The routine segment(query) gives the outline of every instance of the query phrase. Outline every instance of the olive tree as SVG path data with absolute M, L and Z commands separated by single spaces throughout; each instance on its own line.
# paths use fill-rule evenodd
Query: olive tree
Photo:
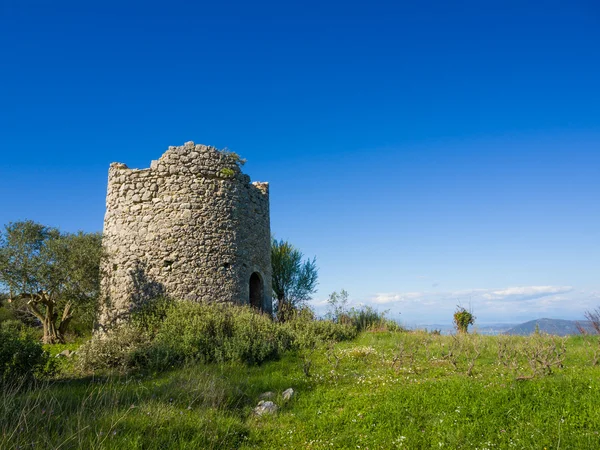
M 9 301 L 17 307 L 22 306 L 41 323 L 43 330 L 43 343 L 64 342 L 65 333 L 75 313 L 94 310 L 99 291 L 101 248 L 101 235 L 97 233 L 62 233 L 57 229 L 30 221 L 21 221 L 7 224 L 4 231 L 0 233 L 0 284 L 9 294 Z
M 311 294 L 316 291 L 318 272 L 316 265 L 316 258 L 303 260 L 304 254 L 287 241 L 272 239 L 271 251 L 273 295 L 275 299 L 274 309 L 278 320 L 285 322 L 296 309 L 311 298 Z

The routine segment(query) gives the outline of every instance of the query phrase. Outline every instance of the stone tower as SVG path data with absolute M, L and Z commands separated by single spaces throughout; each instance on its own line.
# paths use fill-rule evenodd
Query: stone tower
M 248 304 L 267 312 L 272 311 L 271 284 L 269 193 L 268 183 L 253 182 L 240 169 L 241 161 L 235 153 L 220 151 L 212 147 L 187 142 L 184 146 L 171 147 L 148 169 L 129 169 L 125 164 L 115 163 L 110 165 L 104 226 L 103 243 L 107 256 L 103 265 L 102 282 L 103 300 L 100 313 L 100 327 L 106 328 L 123 318 L 134 307 L 149 298 L 164 295 L 179 300 Z

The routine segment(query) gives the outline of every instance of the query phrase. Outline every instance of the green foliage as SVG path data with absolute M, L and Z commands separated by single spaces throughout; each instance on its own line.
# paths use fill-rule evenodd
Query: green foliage
M 173 307 L 173 302 L 170 298 L 160 296 L 139 304 L 131 312 L 128 322 L 117 327 L 102 335 L 97 335 L 79 348 L 78 368 L 84 372 L 95 371 L 109 371 L 113 369 L 123 372 L 151 368 L 162 368 L 170 366 L 172 362 L 168 355 L 154 345 L 154 340 L 166 317 L 169 309 Z
M 468 329 L 469 325 L 473 325 L 476 318 L 472 313 L 461 306 L 457 306 L 457 310 L 455 312 L 453 317 L 454 323 L 456 328 L 459 333 L 468 333 Z
M 353 308 L 349 311 L 348 316 L 352 324 L 357 330 L 359 332 L 378 329 L 389 326 L 393 328 L 392 321 L 385 320 L 385 313 L 380 313 L 370 306 L 364 306 L 360 308 Z
M 349 295 L 346 290 L 342 289 L 339 293 L 335 291 L 329 295 L 327 302 L 329 306 L 329 310 L 327 316 L 330 319 L 334 322 L 339 323 L 344 323 L 348 318 L 348 311 Z
M 234 333 L 231 341 L 230 352 L 227 358 L 228 360 L 239 361 L 248 364 L 260 364 L 265 361 L 278 358 L 289 348 L 294 337 L 288 333 L 286 329 L 273 321 L 269 315 L 258 313 L 254 309 L 247 306 L 243 306 L 234 311 Z
M 130 311 L 129 322 L 132 326 L 149 332 L 152 337 L 157 333 L 164 321 L 169 311 L 174 305 L 174 301 L 170 298 L 166 296 L 158 296 L 160 297 L 151 298 L 137 305 Z
M 17 320 L 13 309 L 9 307 L 8 299 L 8 295 L 0 293 L 0 324 L 6 321 L 11 320 Z
M 29 382 L 34 380 L 36 376 L 42 376 L 48 374 L 51 368 L 48 365 L 48 356 L 37 339 L 17 322 L 8 322 L 0 325 L 0 385 L 9 384 L 20 384 L 24 382 Z
M 16 309 L 26 310 L 35 317 L 43 327 L 45 343 L 63 342 L 68 326 L 76 313 L 79 317 L 80 322 L 92 323 L 99 291 L 101 248 L 101 235 L 97 233 L 60 233 L 59 230 L 30 221 L 8 223 L 0 236 L 0 282 L 9 292 Z
M 357 333 L 357 329 L 350 323 L 337 323 L 330 320 L 317 320 L 309 307 L 302 307 L 282 326 L 289 330 L 294 339 L 292 343 L 295 348 L 304 348 L 315 347 L 319 344 L 331 341 L 341 341 L 350 340 L 356 337 Z
M 156 337 L 156 345 L 164 349 L 175 358 L 181 361 L 190 360 L 198 360 L 206 362 L 238 361 L 253 364 L 257 364 L 271 358 L 277 357 L 286 348 L 289 337 L 267 316 L 247 307 L 217 304 L 181 302 L 169 310 Z
M 225 149 L 219 151 L 225 158 L 225 162 L 230 164 L 235 164 L 239 168 L 245 164 L 246 160 L 242 158 L 236 153 Z M 234 170 L 235 166 L 229 167 L 224 167 L 219 171 L 219 175 L 224 178 L 233 178 L 237 172 Z
M 226 148 L 222 149 L 224 150 L 219 151 L 228 158 L 230 162 L 234 163 L 240 167 L 244 165 L 247 161 L 238 154 L 235 152 L 231 151 Z
M 226 168 L 222 168 L 219 173 L 220 173 L 221 177 L 226 178 L 233 178 L 235 175 L 235 171 L 234 173 L 233 169 L 225 167 Z
M 208 363 L 232 361 L 252 365 L 279 358 L 289 349 L 314 349 L 325 342 L 353 339 L 357 333 L 356 327 L 351 324 L 340 324 L 325 320 L 316 320 L 310 308 L 301 308 L 285 323 L 274 322 L 271 317 L 246 306 L 184 302 L 172 302 L 166 299 L 159 299 L 148 306 L 133 312 L 131 321 L 101 336 L 96 336 L 80 348 L 79 367 L 84 371 L 102 371 L 114 369 L 121 371 L 136 370 L 159 370 L 195 361 Z
M 348 309 L 349 297 L 348 292 L 343 289 L 339 292 L 333 292 L 329 297 L 328 302 L 330 309 L 326 317 L 337 323 L 352 325 L 358 333 L 369 330 L 374 331 L 405 331 L 397 323 L 392 320 L 386 318 L 386 312 L 381 313 L 369 306 L 355 307 Z
M 78 366 L 83 372 L 94 371 L 104 371 L 114 369 L 121 371 L 126 371 L 145 367 L 151 346 L 151 339 L 149 334 L 142 329 L 128 325 L 123 325 L 112 330 L 101 336 L 95 336 L 79 348 Z
M 303 253 L 287 241 L 273 239 L 271 247 L 272 277 L 273 294 L 275 298 L 274 310 L 278 320 L 283 322 L 293 315 L 294 310 L 298 308 L 307 301 L 316 290 L 318 275 L 318 270 L 316 266 L 316 258 L 303 261 Z
M 10 292 L 12 297 L 22 292 L 37 292 L 56 285 L 53 279 L 54 265 L 52 252 L 49 247 L 49 242 L 60 238 L 59 230 L 29 221 L 5 224 L 5 231 L 0 233 L 0 281 Z

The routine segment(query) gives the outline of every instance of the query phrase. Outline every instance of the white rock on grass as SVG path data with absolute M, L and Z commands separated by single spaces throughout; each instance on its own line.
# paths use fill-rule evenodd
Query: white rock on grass
M 293 388 L 288 388 L 282 393 L 282 397 L 284 401 L 289 401 L 295 394 L 295 390 L 294 392 Z
M 57 358 L 66 357 L 70 358 L 74 353 L 75 352 L 72 352 L 68 349 L 66 349 L 62 351 L 55 356 Z
M 261 416 L 265 414 L 274 414 L 279 409 L 277 405 L 271 401 L 265 401 L 261 400 L 258 404 L 257 407 L 255 407 L 253 411 L 255 415 Z

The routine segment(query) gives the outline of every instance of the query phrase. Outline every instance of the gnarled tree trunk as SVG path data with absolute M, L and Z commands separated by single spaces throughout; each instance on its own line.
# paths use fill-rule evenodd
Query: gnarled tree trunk
M 55 299 L 48 292 L 40 291 L 35 294 L 21 294 L 19 298 L 24 299 L 28 299 L 27 305 L 31 313 L 41 322 L 43 329 L 43 336 L 42 340 L 44 344 L 65 343 L 64 336 L 68 325 L 72 318 L 72 305 L 69 301 L 65 306 L 59 325 L 56 324 L 58 314 L 55 311 L 57 304 Z M 42 306 L 43 311 L 39 309 Z

